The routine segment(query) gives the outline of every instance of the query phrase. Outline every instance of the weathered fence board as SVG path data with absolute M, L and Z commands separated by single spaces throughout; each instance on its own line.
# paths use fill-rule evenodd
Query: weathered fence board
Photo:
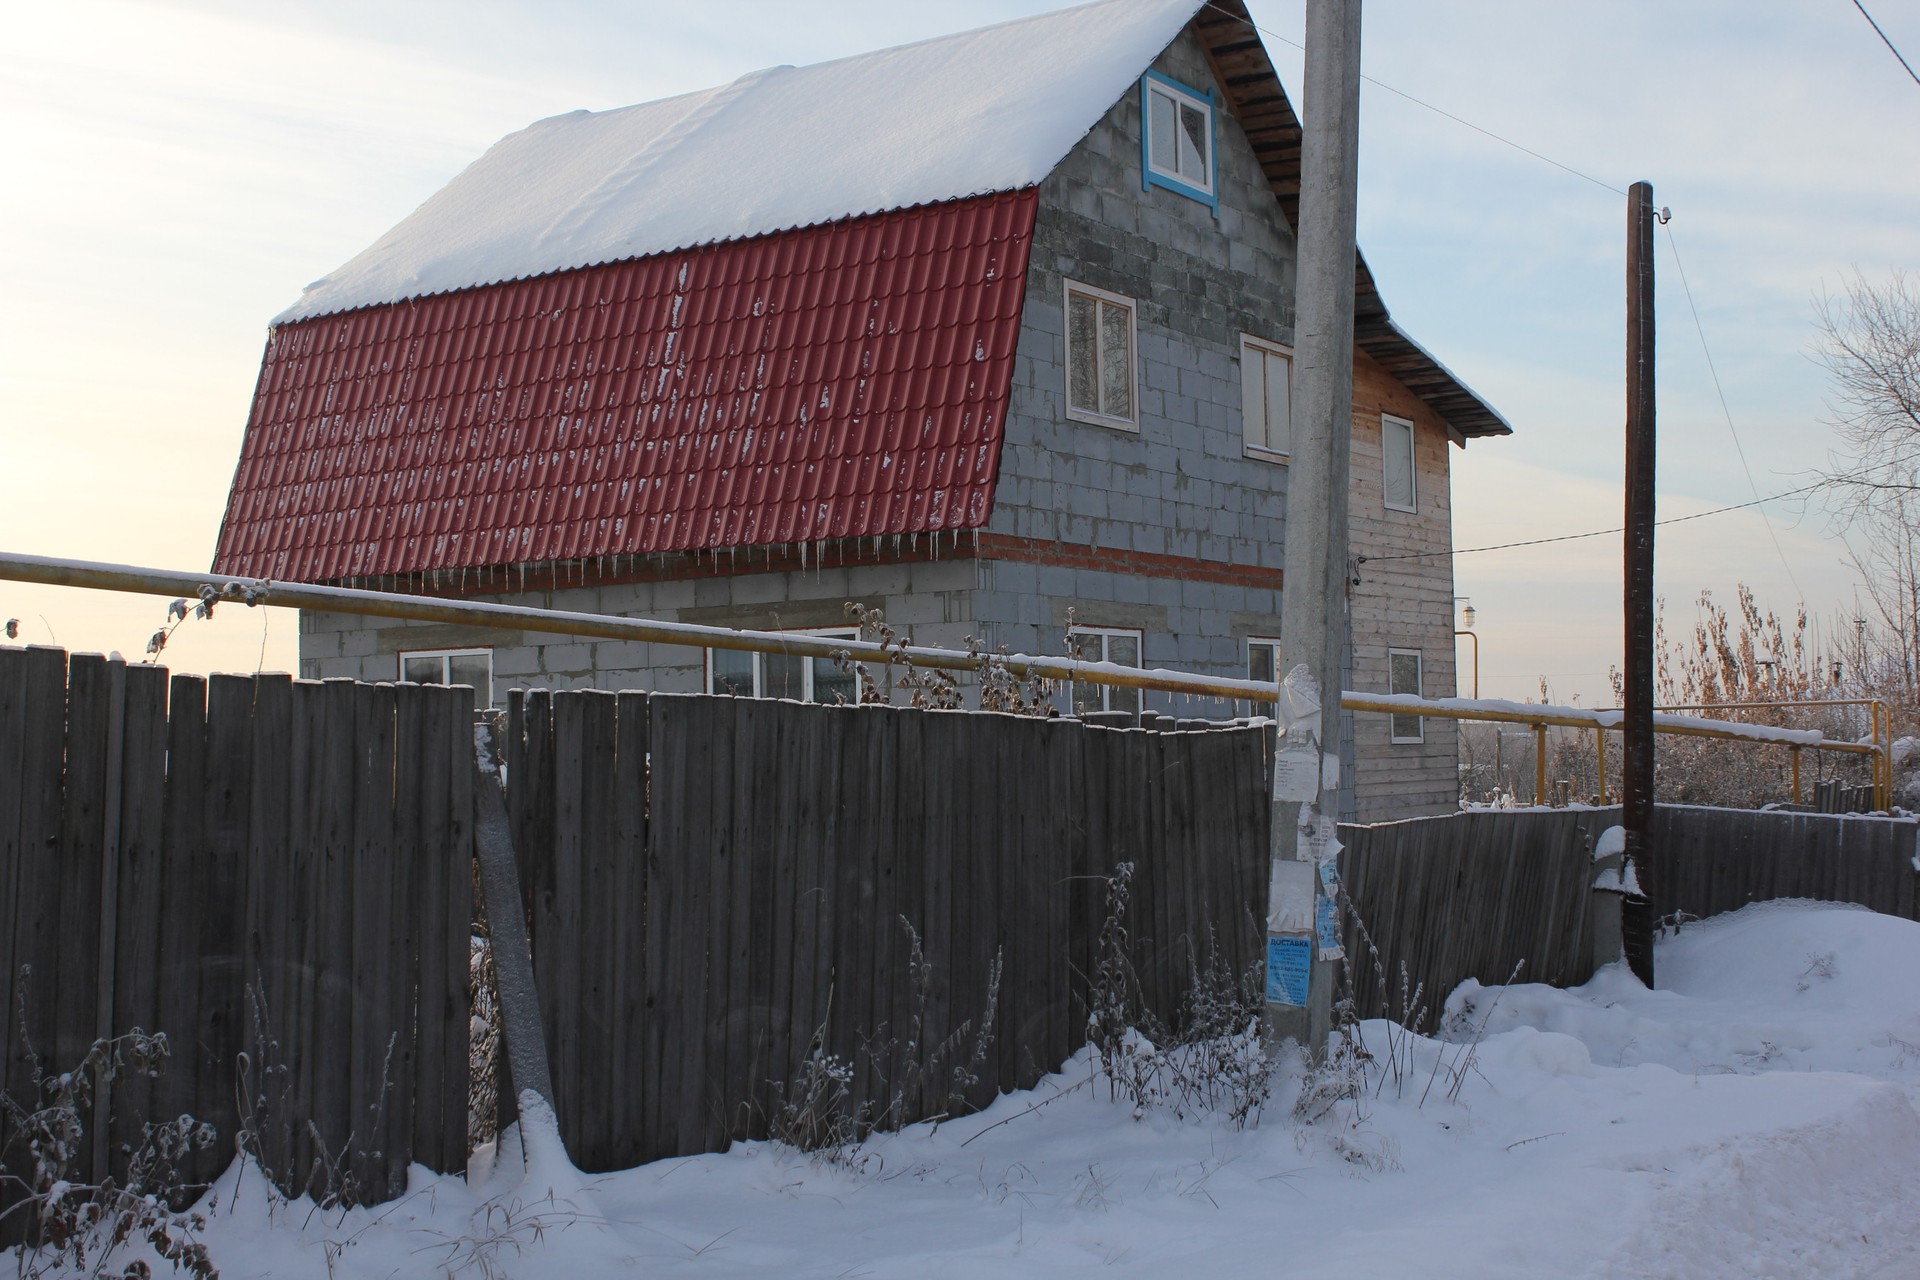
M 1171 1020 L 1212 948 L 1239 970 L 1259 954 L 1251 892 L 1265 890 L 1266 818 L 1262 748 L 1257 733 L 1092 730 L 1078 723 L 876 706 L 832 708 L 746 699 L 536 692 L 513 699 L 506 718 L 509 787 L 565 1140 L 581 1167 L 598 1171 L 764 1135 L 794 1096 L 813 1054 L 846 1064 L 848 1092 L 867 1117 L 903 1121 L 987 1103 L 1001 1090 L 1029 1086 L 1083 1042 L 1095 939 L 1105 916 L 1105 881 L 1120 861 L 1134 864 L 1131 954 L 1148 1005 Z
M 230 1160 L 243 1123 L 284 1189 L 340 1192 L 349 1172 L 365 1202 L 399 1194 L 411 1159 L 451 1171 L 466 1162 L 467 938 L 471 923 L 472 692 L 331 682 L 327 688 L 278 676 L 198 678 L 48 649 L 0 649 L 0 960 L 8 977 L 4 1023 L 0 1023 L 0 1086 L 25 1107 L 48 1100 L 38 1081 L 79 1065 L 97 1039 L 138 1029 L 166 1034 L 171 1056 L 159 1076 L 134 1071 L 98 1094 L 84 1121 L 96 1136 L 80 1150 L 69 1177 L 122 1179 L 145 1122 L 191 1115 L 217 1134 L 183 1169 L 188 1180 L 209 1182 Z M 16 1137 L 0 1120 L 0 1146 Z M 17 1219 L 0 1236 L 19 1239 Z
M 1467 976 L 1489 983 L 1504 982 L 1523 961 L 1520 979 L 1569 987 L 1591 977 L 1590 849 L 1601 832 L 1618 821 L 1618 808 L 1511 812 L 1483 811 L 1342 830 L 1341 877 L 1359 917 L 1346 923 L 1347 970 L 1361 1017 L 1407 1015 L 1399 968 L 1405 964 L 1409 988 L 1422 987 L 1430 1028 L 1447 993 Z M 1914 820 L 1657 805 L 1649 841 L 1660 870 L 1652 879 L 1653 909 L 1660 918 L 1703 918 L 1774 898 L 1805 898 L 1855 903 L 1909 919 L 1916 918 L 1916 824 Z

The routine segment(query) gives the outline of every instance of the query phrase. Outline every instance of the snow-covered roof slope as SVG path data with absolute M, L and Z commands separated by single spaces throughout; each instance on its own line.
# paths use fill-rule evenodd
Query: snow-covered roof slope
M 719 88 L 605 112 L 581 111 L 546 119 L 504 139 L 363 253 L 311 286 L 275 323 L 962 197 L 1021 188 L 1042 181 L 1198 11 L 1202 0 L 1101 0 L 1080 7 L 803 68 L 778 67 L 753 73 Z

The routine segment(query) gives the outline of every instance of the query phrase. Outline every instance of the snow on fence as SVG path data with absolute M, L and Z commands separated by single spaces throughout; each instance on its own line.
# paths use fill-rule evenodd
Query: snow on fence
M 1552 810 L 1478 811 L 1378 825 L 1342 827 L 1341 879 L 1381 961 L 1377 972 L 1366 939 L 1349 916 L 1345 938 L 1357 1007 L 1362 1017 L 1403 1015 L 1400 967 L 1405 964 L 1410 988 L 1423 985 L 1431 1031 L 1440 1002 L 1465 977 L 1492 984 L 1506 981 L 1522 960 L 1521 979 L 1571 987 L 1592 976 L 1591 849 L 1602 832 L 1619 821 L 1619 809 L 1572 807 Z M 1657 917 L 1704 918 L 1777 897 L 1852 902 L 1906 919 L 1920 919 L 1920 824 L 1912 819 L 1658 805 L 1649 835 L 1656 874 L 1641 873 Z
M 906 1122 L 950 1111 L 954 1093 L 976 1107 L 1053 1069 L 1083 1042 L 1109 875 L 1132 862 L 1128 949 L 1145 1006 L 1172 1020 L 1211 944 L 1235 973 L 1259 962 L 1256 904 L 1265 889 L 1267 853 L 1266 752 L 1258 729 L 1157 732 L 1095 728 L 1069 721 L 878 706 L 843 708 L 697 696 L 538 691 L 512 697 L 505 731 L 510 814 L 531 909 L 532 938 L 564 1139 L 576 1164 L 597 1172 L 763 1136 L 819 1060 L 845 1064 L 850 1108 Z
M 471 690 L 299 682 L 277 675 L 196 677 L 47 648 L 0 648 L 0 964 L 9 978 L 0 1049 L 7 1094 L 29 1108 L 42 1102 L 38 1073 L 72 1070 L 95 1040 L 139 1028 L 167 1033 L 172 1056 L 157 1077 L 136 1071 L 95 1095 L 73 1179 L 125 1178 L 126 1146 L 139 1140 L 142 1122 L 190 1115 L 215 1127 L 217 1138 L 184 1172 L 203 1183 L 229 1163 L 242 1125 L 258 1133 L 256 1151 L 285 1190 L 341 1191 L 350 1179 L 360 1200 L 379 1201 L 403 1190 L 410 1159 L 447 1172 L 465 1167 L 467 956 L 471 901 Z M 6 1168 L 25 1177 L 32 1166 L 13 1142 Z M 0 1145 L 17 1137 L 0 1118 Z

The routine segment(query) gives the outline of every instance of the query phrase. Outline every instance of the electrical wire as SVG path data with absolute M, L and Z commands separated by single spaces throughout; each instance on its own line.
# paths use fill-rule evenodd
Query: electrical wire
M 1582 171 L 1425 101 L 1394 86 L 1363 73 L 1362 80 L 1506 146 L 1622 197 L 1628 194 L 1626 190 Z M 1291 47 L 1305 51 L 1305 45 L 1232 12 L 1209 0 L 1205 7 L 1247 25 L 1257 31 Z
M 1394 561 L 1426 559 L 1503 550 L 1621 534 L 1625 528 L 1617 527 L 1602 530 L 1447 551 L 1380 556 L 1360 556 L 1355 559 L 1361 564 Z M 1748 502 L 1725 506 L 1683 516 L 1666 518 L 1655 522 L 1659 526 L 1677 524 L 1753 507 L 1811 492 L 1822 487 L 1820 482 Z
M 1916 73 L 1912 66 L 1900 52 L 1877 22 L 1858 0 L 1853 0 L 1854 5 L 1869 23 L 1885 45 L 1893 54 L 1916 84 L 1920 84 L 1920 73 Z
M 1757 501 L 1761 498 L 1733 419 L 1704 330 L 1700 315 L 1692 293 L 1669 221 L 1664 224 L 1670 249 L 1696 329 L 1723 414 L 1738 457 Z M 1798 598 L 1805 600 L 1805 595 L 1793 573 L 1771 522 L 1762 510 L 1760 516 Z

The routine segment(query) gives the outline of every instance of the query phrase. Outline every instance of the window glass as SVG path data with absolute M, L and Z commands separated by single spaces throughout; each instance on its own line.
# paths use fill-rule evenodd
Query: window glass
M 1079 660 L 1091 662 L 1109 662 L 1119 665 L 1137 667 L 1141 665 L 1141 635 L 1138 631 L 1075 628 L 1068 636 L 1068 651 Z M 1076 681 L 1071 685 L 1071 704 L 1076 715 L 1102 711 L 1139 712 L 1141 691 Z
M 857 703 L 859 699 L 856 673 L 851 669 L 843 670 L 833 659 L 813 658 L 812 662 L 812 701 L 828 705 L 843 703 Z
M 1207 179 L 1207 155 L 1209 144 L 1207 113 L 1193 104 L 1182 102 L 1180 106 L 1181 129 L 1178 167 L 1181 175 L 1201 186 L 1211 185 Z
M 1415 478 L 1413 448 L 1413 423 L 1389 416 L 1382 416 L 1383 492 L 1385 505 L 1391 508 L 1412 511 L 1415 507 Z
M 1214 173 L 1212 104 L 1208 98 L 1152 75 L 1143 80 L 1146 119 L 1144 131 L 1145 184 L 1163 186 L 1208 203 L 1213 203 Z
M 1290 354 L 1260 343 L 1243 334 L 1241 348 L 1243 387 L 1242 411 L 1246 442 L 1250 447 L 1283 454 L 1291 450 Z
M 780 699 L 805 700 L 804 675 L 808 659 L 798 656 L 781 653 L 767 653 L 759 655 L 762 667 L 761 697 Z
M 1067 383 L 1069 416 L 1130 428 L 1135 419 L 1134 311 L 1131 300 L 1102 293 L 1089 287 L 1069 284 L 1066 291 Z
M 1100 305 L 1101 330 L 1100 335 L 1101 390 L 1099 411 L 1105 416 L 1132 419 L 1132 393 L 1131 313 L 1129 309 L 1102 301 Z
M 1277 681 L 1279 664 L 1279 644 L 1275 641 L 1255 638 L 1248 641 L 1248 680 L 1270 683 Z
M 438 655 L 411 655 L 402 659 L 402 681 L 423 684 L 445 684 L 444 659 Z
M 1152 87 L 1149 92 L 1151 118 L 1150 125 L 1150 153 L 1155 164 L 1172 169 L 1177 155 L 1175 118 L 1177 105 L 1171 95 L 1158 87 Z
M 1421 654 L 1417 651 L 1389 650 L 1390 692 L 1397 695 L 1421 696 Z M 1392 714 L 1390 732 L 1392 740 L 1397 743 L 1410 743 L 1423 741 L 1423 718 L 1416 715 Z
M 1095 300 L 1089 295 L 1068 291 L 1068 341 L 1069 407 L 1092 413 L 1099 413 L 1098 380 L 1098 354 L 1093 340 Z
M 709 651 L 711 656 L 710 693 L 737 696 L 754 696 L 754 682 L 755 655 L 751 652 L 715 649 Z
M 482 695 L 482 699 L 490 699 L 491 669 L 490 654 L 455 654 L 449 656 L 450 684 L 471 686 Z

